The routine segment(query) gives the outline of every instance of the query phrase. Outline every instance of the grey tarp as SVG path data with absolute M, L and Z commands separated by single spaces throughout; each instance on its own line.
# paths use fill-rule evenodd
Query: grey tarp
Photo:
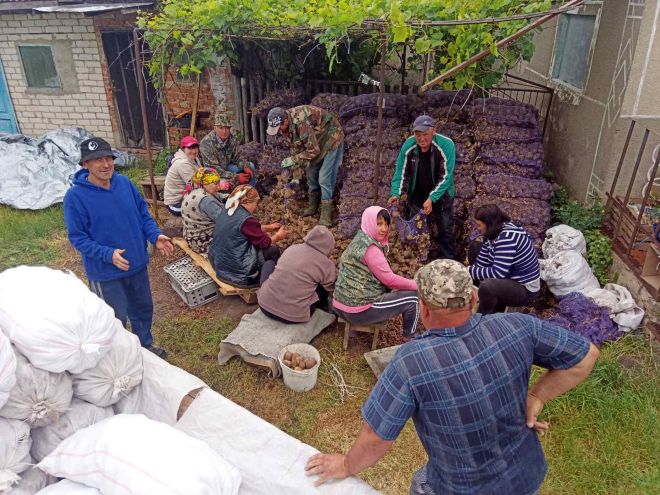
M 37 139 L 25 135 L 0 133 L 0 204 L 5 204 L 18 209 L 38 210 L 63 201 L 66 190 L 70 187 L 71 176 L 79 169 L 78 163 L 80 158 L 79 145 L 84 140 L 94 136 L 82 128 L 55 129 Z M 115 150 L 117 157 L 116 163 L 130 163 L 130 155 Z

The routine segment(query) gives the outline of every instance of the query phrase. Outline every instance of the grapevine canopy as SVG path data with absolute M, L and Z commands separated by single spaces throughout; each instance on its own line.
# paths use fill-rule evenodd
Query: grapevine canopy
M 160 11 L 140 14 L 138 22 L 151 51 L 150 71 L 157 83 L 171 65 L 183 75 L 201 72 L 204 68 L 213 66 L 219 55 L 227 55 L 234 64 L 241 64 L 239 46 L 248 42 L 266 44 L 293 43 L 301 53 L 316 56 L 321 53 L 331 75 L 343 64 L 354 63 L 353 53 L 366 52 L 364 63 L 367 70 L 374 64 L 374 55 L 382 36 L 386 36 L 390 51 L 406 44 L 410 63 L 427 58 L 431 75 L 455 66 L 487 47 L 491 47 L 491 55 L 456 75 L 444 85 L 459 89 L 471 85 L 490 87 L 497 83 L 505 71 L 521 58 L 529 59 L 533 52 L 532 35 L 524 36 L 501 52 L 497 50 L 495 43 L 522 28 L 530 21 L 522 19 L 477 24 L 437 25 L 437 21 L 478 19 L 513 16 L 546 11 L 553 5 L 550 0 L 252 0 L 165 0 Z M 300 70 L 292 70 L 286 77 L 299 78 Z M 370 53 L 364 46 L 375 47 Z

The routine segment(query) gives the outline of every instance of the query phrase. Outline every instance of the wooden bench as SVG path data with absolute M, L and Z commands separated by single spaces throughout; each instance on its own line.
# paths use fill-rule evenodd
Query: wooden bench
M 371 349 L 375 350 L 377 344 L 380 328 L 383 322 L 377 323 L 370 325 L 357 325 L 349 322 L 340 317 L 339 317 L 337 321 L 344 324 L 344 328 L 343 349 L 347 350 L 348 346 L 349 338 L 350 331 L 373 334 Z
M 257 300 L 256 293 L 259 288 L 239 288 L 218 279 L 214 269 L 208 258 L 192 250 L 188 245 L 186 240 L 182 238 L 176 237 L 172 239 L 172 243 L 182 249 L 186 254 L 192 258 L 193 262 L 210 276 L 218 286 L 218 290 L 222 296 L 239 296 L 248 304 L 256 304 Z

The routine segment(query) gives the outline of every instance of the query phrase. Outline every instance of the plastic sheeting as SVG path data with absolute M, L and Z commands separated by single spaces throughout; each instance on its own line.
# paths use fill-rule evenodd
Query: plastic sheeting
M 0 134 L 0 203 L 19 209 L 39 210 L 63 201 L 64 196 L 70 185 L 71 176 L 79 169 L 80 152 L 79 148 L 80 142 L 95 136 L 81 128 L 55 129 L 37 139 L 19 134 Z M 134 159 L 126 153 L 114 150 L 118 158 L 114 161 L 118 166 L 131 164 Z
M 182 400 L 190 391 L 206 385 L 198 378 L 169 364 L 143 349 L 144 373 L 142 384 L 114 406 L 116 413 L 141 413 L 152 419 L 174 425 L 177 429 L 205 442 L 221 456 L 239 470 L 243 481 L 238 495 L 269 495 L 278 493 L 332 495 L 375 495 L 379 493 L 359 478 L 351 477 L 341 481 L 330 482 L 316 488 L 312 485 L 316 477 L 305 476 L 304 467 L 307 459 L 319 451 L 294 438 L 211 389 L 204 388 L 190 405 L 177 424 L 177 413 Z

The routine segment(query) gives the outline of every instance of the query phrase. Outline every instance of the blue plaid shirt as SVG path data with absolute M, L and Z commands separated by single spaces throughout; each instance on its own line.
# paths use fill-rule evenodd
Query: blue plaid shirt
M 401 347 L 383 373 L 362 409 L 362 415 L 374 432 L 383 440 L 395 440 L 408 419 L 412 417 L 419 437 L 428 455 L 427 480 L 436 495 L 510 494 L 525 495 L 534 493 L 542 483 L 547 468 L 541 445 L 535 432 L 526 426 L 526 400 L 532 364 L 551 369 L 567 369 L 579 363 L 589 351 L 589 341 L 567 330 L 527 315 L 510 314 L 475 315 L 463 326 L 429 331 Z

